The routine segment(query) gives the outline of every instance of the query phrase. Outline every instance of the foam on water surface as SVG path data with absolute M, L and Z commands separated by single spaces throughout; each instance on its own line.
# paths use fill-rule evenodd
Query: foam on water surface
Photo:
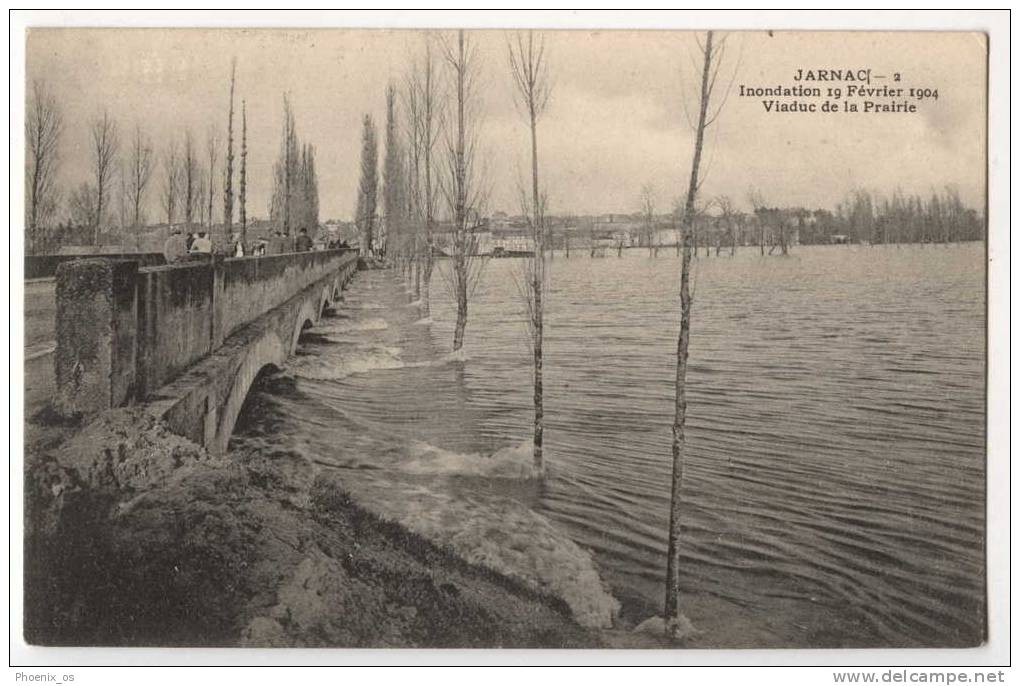
M 487 567 L 565 601 L 577 621 L 585 627 L 604 628 L 611 627 L 620 607 L 619 603 L 608 591 L 600 576 L 590 553 L 573 542 L 564 531 L 520 501 L 507 497 L 474 497 L 444 493 L 432 484 L 408 483 L 397 480 L 383 480 L 374 473 L 370 479 L 351 480 L 352 494 L 367 507 L 382 516 L 395 521 L 441 545 L 447 545 L 467 561 Z
M 389 323 L 384 319 L 380 317 L 375 317 L 364 319 L 352 319 L 348 320 L 340 319 L 333 319 L 315 326 L 315 332 L 327 335 L 334 333 L 341 333 L 379 331 L 385 330 L 389 327 Z
M 399 470 L 417 474 L 437 474 L 515 479 L 534 479 L 542 477 L 542 472 L 535 467 L 532 452 L 532 443 L 528 441 L 498 450 L 490 455 L 478 453 L 460 453 L 436 447 L 427 443 L 416 441 L 411 444 L 408 459 L 397 466 Z
M 315 354 L 302 355 L 291 359 L 287 365 L 287 371 L 301 378 L 321 380 L 341 379 L 356 374 L 362 374 L 379 370 L 391 370 L 403 368 L 405 364 L 400 358 L 400 349 L 388 346 L 370 346 L 356 345 L 346 346 L 339 350 L 324 350 Z

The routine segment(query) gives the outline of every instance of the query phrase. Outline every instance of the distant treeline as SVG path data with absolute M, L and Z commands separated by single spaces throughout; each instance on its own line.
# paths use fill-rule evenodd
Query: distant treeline
M 249 181 L 246 99 L 241 98 L 240 121 L 235 117 L 236 61 L 231 61 L 224 121 L 209 122 L 203 151 L 196 135 L 187 126 L 156 141 L 143 128 L 141 120 L 125 130 L 106 108 L 90 117 L 87 140 L 66 141 L 64 105 L 42 80 L 32 81 L 26 104 L 25 225 L 27 254 L 54 252 L 66 245 L 99 245 L 111 241 L 118 245 L 140 246 L 153 226 L 178 227 L 187 231 L 206 231 L 218 244 L 228 245 L 236 230 L 242 243 L 253 218 L 249 215 L 247 193 Z M 290 99 L 283 96 L 284 122 L 278 159 L 274 165 L 269 216 L 275 230 L 292 236 L 303 227 L 313 233 L 319 222 L 319 197 L 314 145 L 300 140 Z M 88 150 L 88 171 L 77 183 L 61 176 L 61 163 L 68 148 Z M 240 124 L 239 146 L 235 146 L 236 123 Z M 235 147 L 240 155 L 235 165 Z
M 878 244 L 897 243 L 940 243 L 981 240 L 985 237 L 985 220 L 983 214 L 972 208 L 965 207 L 956 188 L 948 187 L 941 192 L 934 192 L 926 198 L 916 194 L 908 196 L 897 190 L 890 196 L 884 196 L 860 189 L 851 192 L 837 207 L 829 222 L 817 222 L 813 230 L 802 232 L 800 238 L 802 243 L 828 243 L 832 234 L 845 234 L 850 242 Z

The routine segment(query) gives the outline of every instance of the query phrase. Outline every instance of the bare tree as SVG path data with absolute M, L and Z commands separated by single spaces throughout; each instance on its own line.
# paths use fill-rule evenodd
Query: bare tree
M 406 277 L 412 282 L 414 299 L 421 300 L 421 271 L 424 224 L 421 202 L 423 146 L 422 142 L 421 107 L 419 99 L 419 86 L 416 67 L 412 66 L 411 70 L 405 79 L 405 85 L 402 92 L 405 116 L 405 135 L 408 143 L 407 160 L 405 167 L 408 215 L 412 225 L 405 247 L 409 254 L 405 255 Z
M 655 200 L 656 192 L 654 187 L 651 183 L 647 183 L 642 186 L 640 194 L 640 209 L 643 220 L 643 225 L 646 243 L 649 251 L 649 256 L 658 255 L 658 245 L 654 246 L 654 254 L 653 251 L 653 244 L 655 240 L 654 220 L 655 216 Z
M 780 250 L 782 256 L 787 256 L 789 253 L 789 245 L 787 229 L 788 216 L 783 210 L 777 210 L 775 214 L 778 221 Z
M 440 185 L 436 167 L 438 162 L 436 148 L 445 121 L 439 89 L 439 76 L 431 37 L 426 37 L 422 53 L 408 77 L 405 92 L 409 134 L 412 149 L 410 157 L 410 196 L 418 226 L 415 243 L 415 295 L 421 302 L 420 310 L 423 317 L 429 317 L 431 310 L 431 282 L 434 265 L 434 232 L 438 206 Z
M 112 192 L 118 146 L 117 124 L 110 118 L 108 111 L 104 110 L 102 115 L 93 120 L 91 127 L 91 144 L 93 175 L 93 185 L 96 193 L 93 233 L 94 244 L 98 246 L 101 226 L 104 218 L 104 212 L 110 199 Z
M 200 231 L 208 226 L 206 201 L 207 195 L 207 174 L 205 170 L 200 168 L 197 171 L 195 179 L 195 193 L 197 205 L 196 211 L 197 215 L 197 221 Z M 212 239 L 211 230 L 208 238 Z
M 199 183 L 200 171 L 193 138 L 190 130 L 185 130 L 184 141 L 180 165 L 181 201 L 183 206 L 184 220 L 187 230 L 191 231 L 196 211 L 200 211 L 201 195 L 199 191 Z
M 58 204 L 57 174 L 59 161 L 59 148 L 63 127 L 63 117 L 55 98 L 42 81 L 37 80 L 32 82 L 32 93 L 27 108 L 25 127 L 26 145 L 26 226 L 30 237 L 34 240 L 40 226 L 52 218 Z
M 224 185 L 224 233 L 228 238 L 233 230 L 233 205 L 234 201 L 233 188 L 234 161 L 233 126 L 234 118 L 234 99 L 236 68 L 236 57 L 231 62 L 231 71 L 229 95 L 229 100 L 225 174 Z
M 173 225 L 177 215 L 178 205 L 181 192 L 181 169 L 180 156 L 176 140 L 171 139 L 168 144 L 163 159 L 163 166 L 164 170 L 162 192 L 162 208 L 165 213 L 168 226 Z
M 387 107 L 385 152 L 383 170 L 383 216 L 385 232 L 384 242 L 388 246 L 387 255 L 391 252 L 400 257 L 406 253 L 405 236 L 406 222 L 404 216 L 407 208 L 406 193 L 406 176 L 404 168 L 405 157 L 399 128 L 396 87 L 391 83 L 386 88 L 386 103 Z
M 126 239 L 126 235 L 124 231 L 128 224 L 129 211 L 128 206 L 129 199 L 128 194 L 128 181 L 129 173 L 124 163 L 120 163 L 117 175 L 119 187 L 117 196 L 118 214 L 118 227 L 121 232 L 121 238 Z
M 764 213 L 765 206 L 765 202 L 761 193 L 756 189 L 751 189 L 748 194 L 748 200 L 752 206 L 758 226 L 760 254 L 765 256 L 765 239 L 766 225 Z
M 246 239 L 247 222 L 246 207 L 246 180 L 247 168 L 246 115 L 246 101 L 242 99 L 242 123 L 241 156 L 239 186 L 239 221 L 241 228 L 241 240 L 243 245 L 247 246 Z
M 469 294 L 480 277 L 483 260 L 477 258 L 474 234 L 470 222 L 480 220 L 483 192 L 477 160 L 478 126 L 477 78 L 478 74 L 478 52 L 463 30 L 458 30 L 455 39 L 443 43 L 443 55 L 450 73 L 448 81 L 451 91 L 451 123 L 446 129 L 445 175 L 442 187 L 453 222 L 451 248 L 452 273 L 450 277 L 457 306 L 457 315 L 452 350 L 457 351 L 462 349 L 468 314 L 468 302 Z
M 672 477 L 664 621 L 667 635 L 675 639 L 682 638 L 685 628 L 679 605 L 682 495 L 685 443 L 685 424 L 687 408 L 686 383 L 692 302 L 690 286 L 690 249 L 686 243 L 695 215 L 697 195 L 704 178 L 699 178 L 704 142 L 705 130 L 715 122 L 725 103 L 727 91 L 716 103 L 712 102 L 717 86 L 725 49 L 726 37 L 716 43 L 713 31 L 708 31 L 704 40 L 696 39 L 701 55 L 700 88 L 696 123 L 688 117 L 695 134 L 694 148 L 683 216 L 683 238 L 685 243 L 681 264 L 680 292 L 681 312 L 676 356 L 675 395 L 675 413 L 672 431 Z
M 274 167 L 274 186 L 270 206 L 270 215 L 274 223 L 284 234 L 289 235 L 300 212 L 298 207 L 302 186 L 298 179 L 300 167 L 300 146 L 297 133 L 296 122 L 289 96 L 285 93 L 283 97 L 283 126 L 280 151 Z
M 96 225 L 97 203 L 97 194 L 95 186 L 89 182 L 83 182 L 73 191 L 69 200 L 70 221 L 73 226 L 84 226 L 90 229 Z
M 142 133 L 140 125 L 136 125 L 132 145 L 127 173 L 127 183 L 126 190 L 132 213 L 132 226 L 137 229 L 144 221 L 143 209 L 145 193 L 152 175 L 153 167 L 153 151 L 150 140 Z
M 547 106 L 551 92 L 547 71 L 544 40 L 541 36 L 536 40 L 533 31 L 528 31 L 526 36 L 519 33 L 508 43 L 509 62 L 519 109 L 529 124 L 531 143 L 531 197 L 528 203 L 526 193 L 522 193 L 525 213 L 529 218 L 534 249 L 533 256 L 526 262 L 527 276 L 524 280 L 526 291 L 529 329 L 532 346 L 534 367 L 534 412 L 533 457 L 536 469 L 543 470 L 543 435 L 544 425 L 543 390 L 543 298 L 547 277 L 545 256 L 546 248 L 545 198 L 540 190 L 537 127 L 538 121 Z
M 361 233 L 362 254 L 367 256 L 372 253 L 375 237 L 374 233 L 377 205 L 378 175 L 378 146 L 375 125 L 371 115 L 365 114 L 363 120 L 361 163 L 361 172 L 358 190 L 356 217 Z
M 209 229 L 211 238 L 213 222 L 213 211 L 216 188 L 216 167 L 219 149 L 219 136 L 214 126 L 210 126 L 207 133 L 207 153 L 209 162 L 207 184 L 207 199 L 206 222 Z
M 681 228 L 684 203 L 684 199 L 678 197 L 673 200 L 671 216 L 671 221 L 674 234 L 676 254 L 679 258 L 681 255 L 683 241 L 681 235 L 682 231 Z
M 730 254 L 732 257 L 735 253 L 736 241 L 736 232 L 735 219 L 737 212 L 733 202 L 729 196 L 725 195 L 720 195 L 714 199 L 714 203 L 719 209 L 721 218 L 727 230 L 730 246 Z

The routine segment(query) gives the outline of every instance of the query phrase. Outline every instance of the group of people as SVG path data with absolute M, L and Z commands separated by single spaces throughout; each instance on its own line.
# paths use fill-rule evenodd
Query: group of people
M 288 234 L 278 231 L 270 239 L 258 238 L 248 248 L 237 232 L 231 234 L 228 249 L 223 253 L 230 257 L 259 256 L 270 253 L 279 254 L 290 252 L 312 251 L 315 246 L 306 229 L 301 227 L 296 238 L 291 240 Z M 185 235 L 179 227 L 173 227 L 170 235 L 164 243 L 163 251 L 167 264 L 181 263 L 199 257 L 209 256 L 218 251 L 206 231 L 189 232 Z

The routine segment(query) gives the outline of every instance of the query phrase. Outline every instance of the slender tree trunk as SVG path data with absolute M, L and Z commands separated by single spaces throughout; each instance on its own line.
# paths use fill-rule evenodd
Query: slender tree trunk
M 428 252 L 423 263 L 423 268 L 420 275 L 421 283 L 420 287 L 421 313 L 424 318 L 430 317 L 431 311 L 431 291 L 430 286 L 434 265 L 434 261 L 431 252 L 431 242 L 423 248 Z
M 454 167 L 454 204 L 455 238 L 453 267 L 455 271 L 457 310 L 457 317 L 454 334 L 453 351 L 462 349 L 468 314 L 468 287 L 467 250 L 466 184 L 465 151 L 466 146 L 465 131 L 465 94 L 466 66 L 464 34 L 462 29 L 458 33 L 458 55 L 456 83 L 457 94 L 456 111 L 456 142 Z
M 102 218 L 104 201 L 104 184 L 100 183 L 98 186 L 96 207 L 94 237 L 94 245 L 100 245 L 100 233 Z
M 456 351 L 460 350 L 463 346 L 465 332 L 468 313 L 468 306 L 466 288 L 458 287 L 456 295 L 457 303 L 457 316 L 454 335 L 453 350 Z M 457 278 L 466 279 L 466 266 L 459 264 L 459 259 L 455 266 L 455 268 L 462 272 L 463 276 Z
M 240 174 L 239 183 L 239 221 L 241 229 L 241 241 L 247 251 L 247 244 L 246 235 L 247 227 L 246 204 L 247 147 L 246 142 L 246 101 L 242 99 L 242 129 L 241 152 Z
M 421 300 L 421 270 L 422 256 L 421 239 L 416 235 L 414 248 L 413 261 L 410 266 L 413 271 L 413 294 L 415 300 Z
M 233 173 L 234 167 L 233 126 L 236 61 L 232 62 L 229 99 L 228 126 L 224 196 L 224 232 L 228 240 L 233 230 Z
M 414 294 L 415 300 L 422 300 L 422 288 L 421 259 L 419 256 L 415 261 L 413 266 L 414 272 Z
M 544 416 L 543 397 L 543 285 L 545 270 L 545 235 L 544 214 L 540 199 L 536 116 L 533 95 L 530 110 L 530 122 L 532 151 L 532 193 L 533 211 L 537 243 L 534 247 L 533 293 L 534 299 L 533 320 L 534 388 L 534 421 L 533 456 L 535 468 L 540 471 L 544 468 L 543 447 Z
M 713 33 L 708 31 L 704 52 L 699 115 L 683 224 L 684 246 L 681 269 L 680 298 L 681 302 L 680 325 L 676 354 L 675 401 L 675 413 L 672 431 L 672 475 L 665 606 L 664 617 L 668 636 L 678 637 L 680 629 L 680 567 L 682 495 L 685 443 L 685 425 L 687 406 L 686 383 L 692 299 L 690 291 L 690 249 L 685 245 L 693 220 L 706 121 L 709 92 L 709 79 L 712 57 Z

